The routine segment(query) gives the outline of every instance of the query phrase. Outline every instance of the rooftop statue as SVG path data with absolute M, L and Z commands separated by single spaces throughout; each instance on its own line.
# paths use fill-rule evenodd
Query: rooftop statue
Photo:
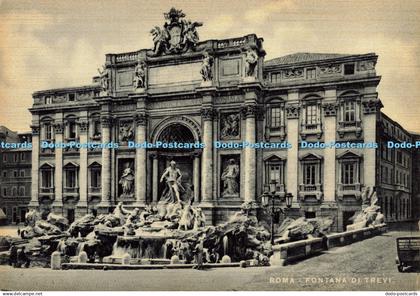
M 110 80 L 109 73 L 109 68 L 108 70 L 104 64 L 100 70 L 98 67 L 98 72 L 100 76 L 100 82 L 102 90 L 102 91 L 107 92 L 109 89 L 109 78 Z
M 186 15 L 180 10 L 173 8 L 169 12 L 164 14 L 165 19 L 167 20 L 162 28 L 155 26 L 150 32 L 153 37 L 154 47 L 150 56 L 157 56 L 162 55 L 183 53 L 188 51 L 194 49 L 198 42 L 199 38 L 196 28 L 202 26 L 202 22 L 193 22 L 183 19 Z

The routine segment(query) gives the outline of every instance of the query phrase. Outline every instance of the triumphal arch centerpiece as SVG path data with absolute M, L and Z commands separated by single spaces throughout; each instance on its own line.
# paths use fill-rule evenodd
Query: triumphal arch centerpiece
M 105 62 L 90 86 L 38 92 L 34 94 L 33 125 L 36 146 L 34 168 L 40 168 L 34 177 L 33 196 L 32 203 L 46 209 L 62 212 L 75 217 L 90 211 L 107 212 L 121 202 L 127 207 L 144 207 L 148 204 L 155 204 L 167 197 L 175 187 L 181 198 L 188 198 L 205 212 L 208 222 L 215 223 L 226 219 L 231 211 L 237 211 L 244 201 L 256 201 L 256 150 L 214 149 L 213 141 L 255 142 L 260 111 L 260 100 L 262 89 L 262 64 L 265 53 L 262 39 L 253 34 L 234 39 L 199 41 L 198 30 L 202 23 L 189 21 L 182 11 L 174 8 L 164 15 L 165 21 L 163 27 L 156 26 L 150 32 L 154 47 L 129 53 L 107 54 Z M 42 148 L 42 141 L 53 143 L 85 142 L 102 144 L 109 146 L 89 148 L 67 147 L 63 149 L 53 148 Z M 180 178 L 175 180 L 174 185 L 168 185 L 167 169 L 173 167 L 180 172 Z M 42 105 L 50 108 L 37 108 Z

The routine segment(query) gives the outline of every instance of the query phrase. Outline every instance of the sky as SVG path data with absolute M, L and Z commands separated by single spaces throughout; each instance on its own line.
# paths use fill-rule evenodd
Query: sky
M 264 38 L 264 48 L 268 52 L 265 60 L 297 52 L 360 54 L 374 52 L 378 55 L 377 74 L 383 76 L 378 88 L 379 96 L 385 106 L 382 111 L 411 131 L 420 132 L 420 100 L 419 91 L 420 65 L 420 0 L 390 1 L 360 0 L 231 0 L 227 1 L 213 0 L 187 1 L 98 0 L 46 1 L 0 0 L 0 124 L 18 132 L 30 131 L 31 116 L 28 110 L 32 105 L 32 93 L 39 90 L 90 84 L 93 76 L 97 75 L 97 68 L 104 63 L 105 53 L 119 53 L 154 47 L 149 31 L 156 25 L 161 26 L 164 22 L 163 14 L 173 6 L 184 11 L 188 19 L 205 23 L 199 30 L 200 40 L 237 37 L 253 33 Z

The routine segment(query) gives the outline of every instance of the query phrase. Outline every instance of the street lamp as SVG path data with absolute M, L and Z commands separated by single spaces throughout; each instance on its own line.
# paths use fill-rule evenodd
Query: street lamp
M 264 185 L 264 192 L 262 196 L 262 205 L 267 208 L 268 211 L 271 217 L 271 244 L 274 245 L 274 217 L 279 213 L 285 213 L 286 209 L 281 207 L 276 207 L 275 203 L 275 199 L 280 197 L 280 196 L 276 194 L 277 188 L 277 183 L 275 180 L 271 180 L 269 184 Z M 288 193 L 287 192 L 285 202 L 286 200 L 286 207 L 289 208 L 291 207 L 293 198 L 293 194 L 292 193 Z M 269 208 L 269 207 L 271 203 L 271 208 Z

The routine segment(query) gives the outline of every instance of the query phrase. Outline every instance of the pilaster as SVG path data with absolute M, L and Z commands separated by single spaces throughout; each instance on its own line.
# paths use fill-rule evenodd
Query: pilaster
M 146 149 L 137 148 L 135 158 L 135 182 L 136 202 L 137 206 L 144 206 L 146 202 L 146 184 L 147 180 L 146 167 Z M 138 112 L 135 117 L 136 127 L 136 142 L 141 143 L 146 141 L 146 128 L 147 120 L 145 112 Z
M 59 207 L 60 209 L 63 205 L 63 175 L 63 149 L 55 149 L 55 178 L 54 176 L 55 198 L 53 204 L 52 204 L 54 208 Z M 57 113 L 54 125 L 55 139 L 55 143 L 63 143 L 63 130 L 64 132 L 62 113 Z
M 107 148 L 102 148 L 102 156 L 101 181 L 102 193 L 101 198 L 100 207 L 107 207 L 111 206 L 111 199 L 110 201 L 111 195 L 111 151 Z M 111 131 L 112 119 L 109 114 L 102 114 L 101 118 L 102 134 L 102 143 L 105 145 L 111 141 Z
M 291 148 L 287 150 L 287 160 L 286 165 L 287 179 L 286 188 L 287 192 L 292 193 L 295 198 L 298 196 L 298 187 L 299 165 L 298 155 L 299 135 L 299 114 L 300 110 L 298 97 L 299 93 L 298 90 L 289 90 L 286 108 L 288 142 L 291 146 Z
M 79 172 L 79 200 L 78 207 L 83 208 L 81 212 L 88 206 L 87 202 L 88 190 L 88 167 L 87 169 L 88 161 L 88 152 L 87 148 L 81 148 L 79 152 L 80 157 Z M 80 118 L 78 122 L 79 128 L 79 135 L 80 143 L 83 144 L 88 142 L 88 116 L 87 111 L 81 111 Z
M 323 106 L 324 114 L 324 137 L 325 143 L 335 142 L 336 138 L 336 114 L 337 104 L 336 106 L 337 97 L 336 88 L 325 89 L 325 98 Z M 329 165 L 326 168 L 324 165 L 324 201 L 329 202 L 335 202 L 336 173 L 336 150 L 335 146 L 324 150 L 324 163 Z
M 38 199 L 39 195 L 39 148 L 40 142 L 39 144 L 40 129 L 38 119 L 36 115 L 36 119 L 32 121 L 37 124 L 31 125 L 32 133 L 32 152 L 31 159 L 32 157 L 31 176 L 32 181 L 31 186 L 31 200 L 29 206 L 32 208 L 37 208 L 39 205 Z

